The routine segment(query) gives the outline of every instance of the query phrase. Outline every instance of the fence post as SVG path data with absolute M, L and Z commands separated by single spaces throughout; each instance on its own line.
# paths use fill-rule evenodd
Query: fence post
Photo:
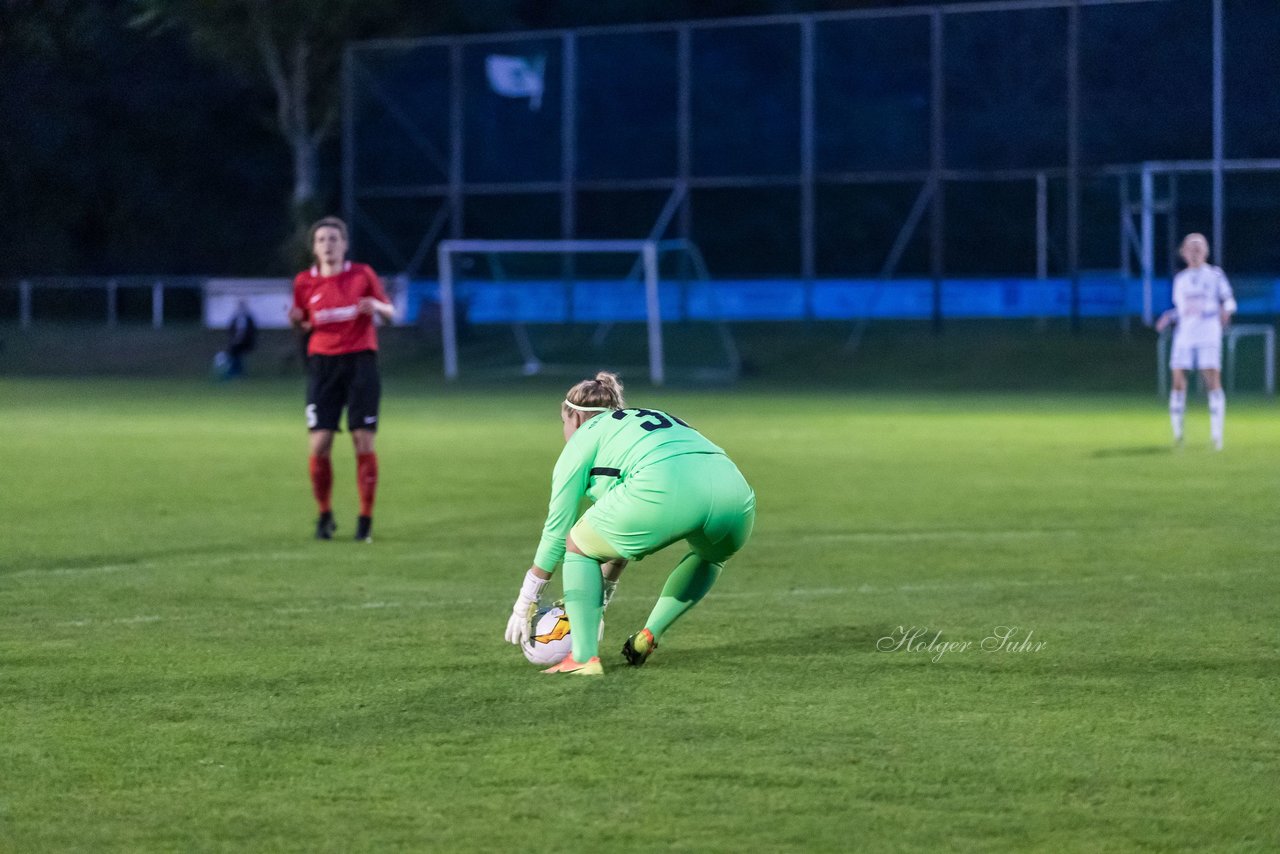
M 30 281 L 24 280 L 19 283 L 19 305 L 20 327 L 24 330 L 29 329 L 32 324 L 32 287 Z
M 1167 327 L 1158 334 L 1156 346 L 1157 392 L 1160 399 L 1168 396 L 1170 380 L 1167 371 L 1168 358 L 1166 354 L 1171 335 Z
M 816 267 L 815 202 L 815 65 L 816 41 L 814 19 L 807 16 L 800 25 L 801 81 L 800 101 L 801 109 L 799 162 L 801 174 L 800 192 L 801 272 L 806 291 L 805 310 L 806 319 L 812 318 L 812 293 Z
M 439 285 L 440 289 L 440 311 L 444 374 L 447 381 L 457 380 L 458 372 L 458 360 L 456 338 L 455 302 L 453 284 L 453 265 L 450 250 L 450 241 L 445 240 L 440 242 L 437 246 Z
M 1036 278 L 1040 280 L 1048 279 L 1048 194 L 1047 177 L 1045 171 L 1038 171 L 1036 175 L 1035 185 L 1036 189 Z
M 1080 61 L 1081 25 L 1081 0 L 1075 0 L 1068 8 L 1067 55 L 1067 185 L 1066 189 L 1067 267 L 1071 282 L 1071 328 L 1073 334 L 1079 334 L 1082 328 L 1080 283 L 1081 175 L 1081 84 Z
M 1141 261 L 1143 280 L 1143 324 L 1150 327 L 1154 321 L 1153 298 L 1152 290 L 1153 286 L 1155 255 L 1154 240 L 1154 210 L 1155 204 L 1154 175 L 1150 164 L 1143 163 L 1141 175 L 1141 194 L 1142 198 L 1141 221 Z
M 163 282 L 157 281 L 152 285 L 152 328 L 159 329 L 163 327 L 163 311 L 164 307 L 163 286 Z
M 1234 393 L 1235 389 L 1236 367 L 1236 347 L 1238 340 L 1238 336 L 1234 335 L 1229 335 L 1227 341 L 1227 370 L 1226 385 L 1227 391 Z
M 1275 332 L 1274 327 L 1268 327 L 1264 334 L 1264 381 L 1267 394 L 1274 396 L 1275 392 Z
M 942 333 L 944 312 L 942 283 L 945 272 L 945 186 L 942 175 L 945 157 L 945 130 L 944 20 L 940 6 L 931 12 L 930 63 L 930 181 L 932 185 L 930 243 L 930 277 L 932 281 L 932 327 L 935 335 Z

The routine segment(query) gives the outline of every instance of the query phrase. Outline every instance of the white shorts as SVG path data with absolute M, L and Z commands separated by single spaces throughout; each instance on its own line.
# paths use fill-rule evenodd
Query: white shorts
M 1175 341 L 1171 353 L 1169 365 L 1171 369 L 1182 370 L 1220 370 L 1222 348 L 1221 341 L 1215 344 L 1181 345 Z

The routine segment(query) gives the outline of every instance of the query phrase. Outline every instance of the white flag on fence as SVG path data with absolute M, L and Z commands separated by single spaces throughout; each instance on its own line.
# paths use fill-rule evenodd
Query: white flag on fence
M 534 111 L 539 110 L 544 89 L 545 56 L 537 56 L 531 59 L 522 57 L 507 56 L 494 54 L 486 57 L 486 72 L 490 86 L 496 94 L 511 98 L 528 98 L 530 109 Z

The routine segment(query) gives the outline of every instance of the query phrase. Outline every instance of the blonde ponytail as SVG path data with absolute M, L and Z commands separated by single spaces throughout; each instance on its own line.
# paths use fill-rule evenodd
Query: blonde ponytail
M 584 380 L 574 385 L 565 396 L 566 402 L 574 406 L 590 409 L 599 408 L 616 410 L 624 408 L 623 385 L 617 374 L 601 370 L 593 379 Z

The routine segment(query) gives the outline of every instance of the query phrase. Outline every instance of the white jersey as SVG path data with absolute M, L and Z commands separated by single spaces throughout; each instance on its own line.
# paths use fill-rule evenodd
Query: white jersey
M 1177 324 L 1174 338 L 1174 347 L 1191 347 L 1221 344 L 1223 332 L 1220 315 L 1223 310 L 1234 312 L 1236 306 L 1231 287 L 1223 271 L 1217 266 L 1205 264 L 1198 267 L 1185 269 L 1175 276 L 1173 284 L 1173 302 L 1177 315 Z

